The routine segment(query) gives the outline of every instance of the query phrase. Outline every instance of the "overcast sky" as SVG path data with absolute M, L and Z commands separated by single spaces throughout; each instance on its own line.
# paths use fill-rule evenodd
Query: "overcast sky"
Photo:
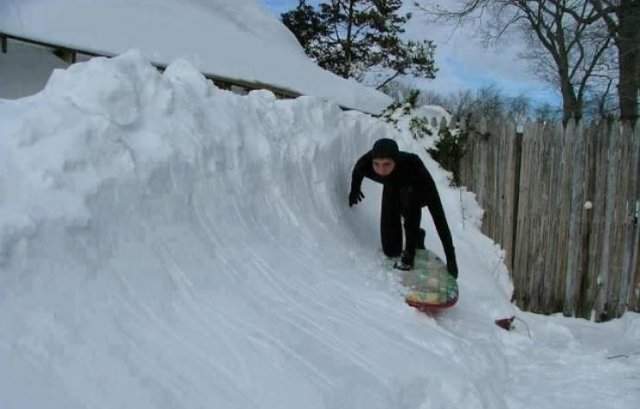
M 484 85 L 495 84 L 507 94 L 514 96 L 523 93 L 537 101 L 558 103 L 559 97 L 547 84 L 540 81 L 529 71 L 525 63 L 517 57 L 523 46 L 516 36 L 508 36 L 495 48 L 484 48 L 477 36 L 475 27 L 467 26 L 456 29 L 450 26 L 428 22 L 424 13 L 412 7 L 414 0 L 404 0 L 405 7 L 414 12 L 412 20 L 407 24 L 406 35 L 412 39 L 427 39 L 434 40 L 437 46 L 436 61 L 439 71 L 435 80 L 420 80 L 417 85 L 422 89 L 430 89 L 443 94 L 465 89 L 475 89 Z M 296 7 L 298 0 L 260 0 L 276 15 Z M 452 4 L 457 0 L 440 0 L 440 4 Z M 316 4 L 322 2 L 311 0 L 308 4 Z

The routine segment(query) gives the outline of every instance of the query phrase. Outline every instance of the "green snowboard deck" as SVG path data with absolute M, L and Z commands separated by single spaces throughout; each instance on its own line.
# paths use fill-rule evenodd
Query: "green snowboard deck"
M 405 301 L 410 305 L 420 310 L 426 311 L 451 307 L 458 301 L 458 287 L 456 279 L 448 273 L 446 264 L 441 260 L 432 252 L 428 250 L 417 250 L 414 262 L 414 268 L 409 271 L 402 271 L 402 284 L 409 289 L 405 297 Z

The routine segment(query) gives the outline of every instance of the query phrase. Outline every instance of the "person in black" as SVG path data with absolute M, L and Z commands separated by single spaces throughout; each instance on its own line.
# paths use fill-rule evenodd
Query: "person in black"
M 422 207 L 428 206 L 445 252 L 448 272 L 457 279 L 458 271 L 454 247 L 442 204 L 434 180 L 422 161 L 416 154 L 400 151 L 396 142 L 391 139 L 384 138 L 376 141 L 372 149 L 361 157 L 354 166 L 349 197 L 349 207 L 355 205 L 365 198 L 360 188 L 364 176 L 383 184 L 381 216 L 381 238 L 383 251 L 387 257 L 401 257 L 394 267 L 403 270 L 412 270 L 416 249 L 424 249 L 425 231 L 420 227 Z M 405 248 L 402 252 L 402 220 L 404 220 Z

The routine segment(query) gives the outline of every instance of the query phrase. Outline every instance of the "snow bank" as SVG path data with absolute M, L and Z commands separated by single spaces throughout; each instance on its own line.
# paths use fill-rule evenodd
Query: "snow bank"
M 441 190 L 459 256 L 461 296 L 460 304 L 435 320 L 406 306 L 395 273 L 385 268 L 378 242 L 379 186 L 365 183 L 366 201 L 352 210 L 345 204 L 352 163 L 379 137 L 397 137 L 402 148 L 421 151 L 420 143 L 369 116 L 344 111 L 315 97 L 278 101 L 269 92 L 256 92 L 244 97 L 214 88 L 186 61 L 176 61 L 161 75 L 136 52 L 109 60 L 95 59 L 55 73 L 43 92 L 27 99 L 0 102 L 0 381 L 0 408 L 250 408 L 524 408 L 534 387 L 510 382 L 513 372 L 539 380 L 542 371 L 524 359 L 511 366 L 510 357 L 535 348 L 540 360 L 570 357 L 581 368 L 595 365 L 617 374 L 616 385 L 627 393 L 608 403 L 615 406 L 634 398 L 629 366 L 606 360 L 600 351 L 591 359 L 576 358 L 599 348 L 574 342 L 565 354 L 544 341 L 566 339 L 566 333 L 533 321 L 533 340 L 521 332 L 510 334 L 493 325 L 493 319 L 516 312 L 508 302 L 510 289 L 498 247 L 478 232 L 480 212 L 471 194 L 448 188 L 448 176 L 423 154 Z M 427 216 L 428 247 L 443 253 Z M 637 333 L 637 324 L 615 328 L 625 338 Z M 602 376 L 580 386 L 601 385 Z M 567 328 L 558 317 L 555 328 Z
M 307 57 L 295 38 L 280 21 L 255 0 L 112 0 L 106 1 L 84 0 L 47 0 L 13 1 L 0 1 L 0 31 L 31 39 L 105 55 L 116 55 L 131 49 L 138 49 L 153 62 L 165 65 L 178 58 L 185 58 L 202 72 L 233 79 L 252 82 L 256 81 L 291 90 L 301 94 L 325 98 L 343 106 L 377 114 L 393 101 L 388 96 L 353 80 L 346 80 L 320 68 Z
M 135 52 L 111 60 L 95 59 L 55 73 L 41 95 L 1 105 L 2 147 L 1 259 L 0 352 L 4 375 L 15 372 L 36 382 L 15 390 L 13 382 L 0 382 L 0 401 L 14 408 L 53 402 L 46 407 L 197 407 L 205 403 L 213 407 L 414 407 L 416 401 L 446 401 L 467 407 L 503 406 L 501 396 L 476 384 L 495 370 L 485 355 L 404 305 L 396 283 L 383 269 L 377 247 L 375 218 L 344 206 L 352 160 L 367 149 L 373 139 L 391 134 L 393 130 L 364 115 L 342 113 L 338 107 L 312 98 L 278 102 L 269 92 L 255 92 L 244 98 L 215 88 L 183 60 L 173 63 L 162 76 Z M 369 200 L 369 214 L 378 211 L 374 200 Z M 33 386 L 38 394 L 26 393 Z

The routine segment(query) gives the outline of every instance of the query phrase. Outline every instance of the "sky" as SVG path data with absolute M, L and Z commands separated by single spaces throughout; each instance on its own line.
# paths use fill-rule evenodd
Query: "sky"
M 161 73 L 139 52 L 131 51 L 112 59 L 94 59 L 54 73 L 43 92 L 17 100 L 0 100 L 0 376 L 0 408 L 97 409 L 127 408 L 314 409 L 532 409 L 631 409 L 640 399 L 640 313 L 604 323 L 522 312 L 510 302 L 512 287 L 501 249 L 480 231 L 481 210 L 471 192 L 450 186 L 450 176 L 425 151 L 435 143 L 435 135 L 418 140 L 410 134 L 411 115 L 396 114 L 397 126 L 355 111 L 346 112 L 316 97 L 279 100 L 263 90 L 243 96 L 213 87 L 189 61 L 177 60 Z M 394 137 L 402 149 L 417 153 L 430 171 L 440 195 L 457 252 L 460 298 L 455 307 L 430 316 L 405 305 L 400 274 L 380 252 L 379 221 L 381 186 L 365 179 L 365 200 L 353 208 L 346 205 L 352 164 L 380 137 Z M 422 217 L 427 247 L 441 258 L 445 255 L 426 208 Z M 498 328 L 494 319 L 517 316 L 512 332 Z M 443 110 L 420 111 L 438 120 Z
M 547 102 L 555 104 L 559 104 L 559 94 L 551 89 L 547 84 L 540 81 L 531 73 L 527 64 L 518 58 L 518 53 L 522 51 L 524 46 L 514 35 L 508 36 L 494 48 L 485 48 L 478 38 L 476 29 L 472 24 L 457 28 L 441 23 L 429 22 L 424 13 L 413 6 L 413 1 L 404 0 L 405 9 L 413 13 L 413 17 L 407 25 L 406 38 L 415 40 L 430 39 L 436 42 L 436 63 L 439 69 L 435 80 L 420 79 L 414 82 L 416 86 L 443 94 L 492 85 L 496 86 L 507 94 L 513 96 L 524 94 L 541 103 Z M 276 15 L 296 7 L 298 0 L 261 0 Z M 444 0 L 436 3 L 452 6 L 456 4 L 456 0 Z M 318 4 L 322 1 L 309 1 L 308 4 Z

